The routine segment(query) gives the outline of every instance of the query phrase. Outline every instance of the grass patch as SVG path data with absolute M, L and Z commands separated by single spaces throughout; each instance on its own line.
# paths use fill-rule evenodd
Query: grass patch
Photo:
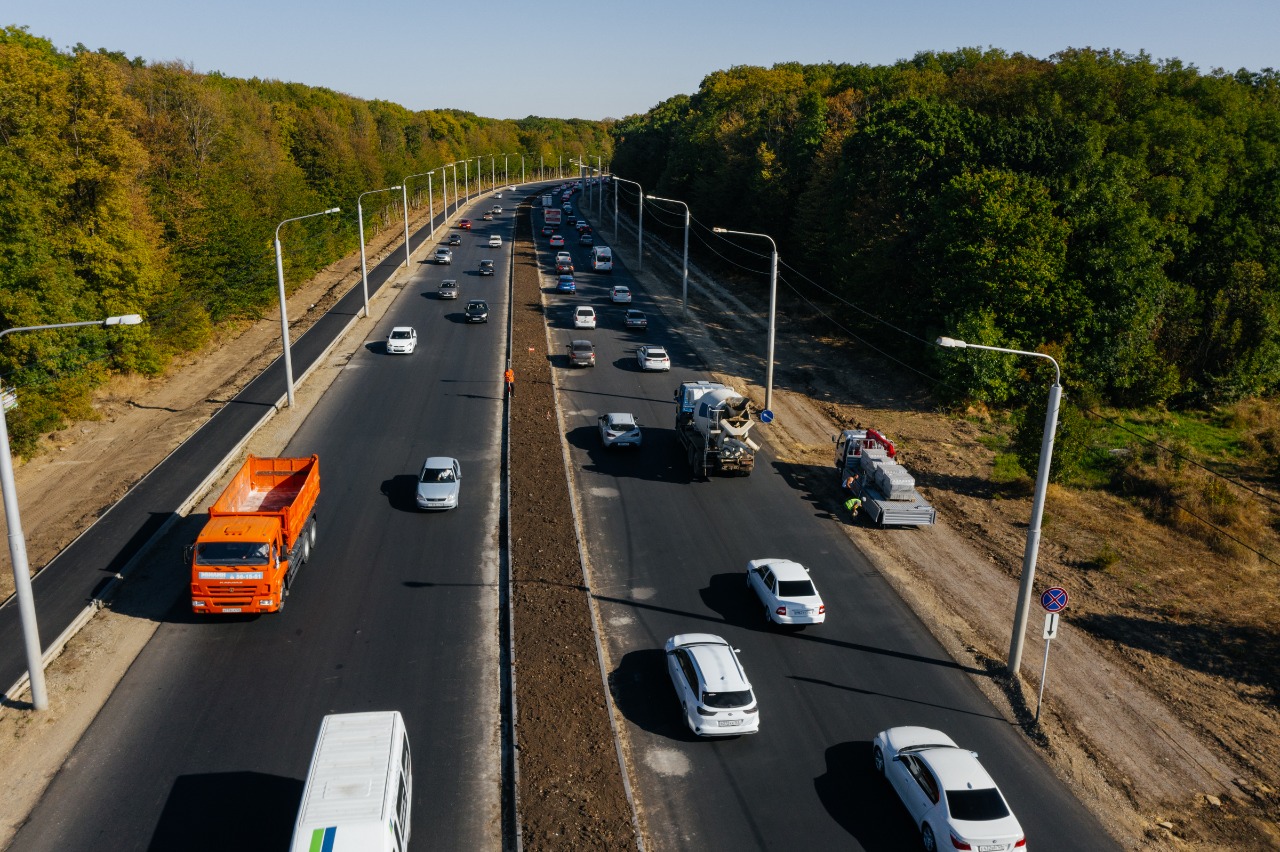
M 1007 452 L 997 452 L 993 464 L 991 479 L 993 483 L 1003 485 L 1030 480 L 1030 476 L 1023 471 L 1016 458 L 1015 454 Z

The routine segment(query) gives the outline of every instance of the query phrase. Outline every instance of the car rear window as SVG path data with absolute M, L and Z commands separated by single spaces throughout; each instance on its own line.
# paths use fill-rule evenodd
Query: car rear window
M 812 583 L 807 580 L 781 580 L 778 584 L 778 593 L 779 597 L 789 598 L 796 597 L 810 597 L 816 594 Z
M 748 705 L 752 702 L 752 694 L 750 690 L 742 691 L 712 692 L 704 692 L 702 698 L 702 704 L 712 709 L 730 709 L 742 707 Z
M 1010 814 L 998 790 L 994 788 L 971 790 L 946 790 L 948 806 L 953 819 L 971 821 L 988 821 L 1002 819 Z

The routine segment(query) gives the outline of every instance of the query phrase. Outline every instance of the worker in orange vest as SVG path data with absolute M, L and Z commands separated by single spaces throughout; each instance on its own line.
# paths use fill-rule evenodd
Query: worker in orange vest
M 514 396 L 515 390 L 515 375 L 513 370 L 509 364 L 504 373 L 505 392 L 507 396 Z

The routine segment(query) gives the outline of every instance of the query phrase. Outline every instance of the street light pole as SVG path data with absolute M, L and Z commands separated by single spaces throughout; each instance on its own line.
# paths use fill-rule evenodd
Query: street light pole
M 285 224 L 292 222 L 323 215 L 340 213 L 340 208 L 334 207 L 320 212 L 287 219 L 279 223 L 275 231 L 274 247 L 276 260 L 285 370 L 286 375 L 287 407 L 293 407 L 295 400 L 291 359 L 291 351 L 286 301 L 286 297 L 281 245 L 279 237 L 280 228 Z
M 776 306 L 778 255 L 776 243 L 770 236 L 764 234 L 729 230 L 716 227 L 713 232 L 718 233 L 760 237 L 770 241 L 772 248 L 772 252 L 770 272 L 770 294 L 768 320 L 765 407 L 766 411 L 772 409 L 772 393 L 774 366 L 774 355 L 776 331 Z
M 404 177 L 400 186 L 403 191 L 404 219 L 405 247 L 405 267 L 409 268 L 411 264 L 410 236 L 409 231 L 409 208 L 407 192 L 408 184 L 409 180 L 414 177 L 424 176 L 428 176 L 430 182 L 430 173 L 420 173 Z M 433 227 L 433 212 L 430 206 L 430 193 L 429 195 L 429 216 L 432 221 L 431 223 Z M 363 237 L 361 241 L 363 247 Z
M 681 205 L 685 210 L 683 261 L 682 276 L 682 319 L 687 318 L 687 296 L 689 239 L 691 214 L 688 205 L 681 201 L 659 197 L 651 195 L 644 196 L 649 200 L 657 201 Z M 772 358 L 772 346 L 770 352 L 770 361 Z M 766 408 L 770 407 L 766 402 Z
M 603 212 L 603 177 L 604 175 L 602 163 L 602 157 L 597 155 L 592 155 L 597 161 L 597 171 L 598 175 L 597 182 L 595 186 L 597 206 L 597 221 L 602 220 Z
M 615 191 L 615 211 L 614 234 L 614 243 L 617 244 L 618 226 L 617 183 L 620 181 L 635 185 L 638 192 L 638 219 L 637 274 L 642 273 L 643 269 L 643 213 L 645 196 L 640 184 L 634 181 L 620 178 L 614 175 Z
M 365 242 L 363 228 L 362 199 L 366 195 L 403 189 L 403 184 L 387 188 L 369 191 L 360 194 L 357 201 L 358 211 L 358 230 L 359 234 L 363 299 L 364 305 L 363 309 L 365 318 L 369 317 L 369 308 L 366 261 Z M 405 218 L 406 240 L 406 268 L 409 264 L 407 197 L 406 190 Z
M 3 493 L 3 501 L 8 533 L 8 541 L 24 644 L 33 708 L 37 711 L 46 711 L 49 706 L 47 690 L 44 676 L 42 648 L 39 637 L 25 537 L 21 520 L 7 429 L 6 406 L 0 399 L 0 489 Z M 103 320 L 11 328 L 0 332 L 0 337 L 13 333 L 90 326 L 138 325 L 143 321 L 140 315 L 133 314 L 109 317 Z
M 1037 472 L 1032 512 L 1024 554 L 1022 572 L 1006 671 L 1014 676 L 1018 675 L 1025 639 L 1026 627 L 1033 589 L 1043 514 L 1062 389 L 1060 381 L 1060 368 L 1054 357 L 1041 353 L 976 344 L 948 337 L 939 337 L 936 342 L 940 346 L 948 348 L 971 348 L 1045 359 L 1052 363 L 1055 370 L 1055 379 L 1049 390 L 1040 457 Z

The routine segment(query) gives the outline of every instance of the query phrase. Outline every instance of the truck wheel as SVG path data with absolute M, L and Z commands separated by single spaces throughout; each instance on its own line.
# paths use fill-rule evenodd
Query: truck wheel
M 311 553 L 311 541 L 309 536 L 304 536 L 302 542 L 301 559 L 301 563 L 305 564 L 309 561 Z
M 314 548 L 317 538 L 318 520 L 313 516 L 310 524 L 308 536 L 309 536 L 310 545 Z

